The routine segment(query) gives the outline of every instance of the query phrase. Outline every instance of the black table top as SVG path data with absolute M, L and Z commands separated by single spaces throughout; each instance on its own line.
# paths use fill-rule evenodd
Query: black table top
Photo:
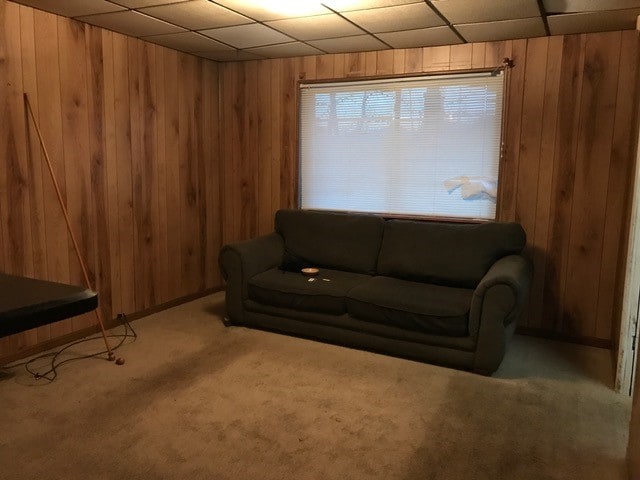
M 98 304 L 98 296 L 96 292 L 85 288 L 62 283 L 52 282 L 5 274 L 0 272 L 0 338 L 51 323 L 94 310 Z

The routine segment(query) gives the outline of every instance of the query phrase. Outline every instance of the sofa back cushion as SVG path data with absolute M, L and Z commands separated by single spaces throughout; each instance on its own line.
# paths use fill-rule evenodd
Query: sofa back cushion
M 275 217 L 275 230 L 283 237 L 285 246 L 285 259 L 297 258 L 302 264 L 361 273 L 374 274 L 383 234 L 384 220 L 377 216 L 362 214 L 351 214 L 297 210 L 279 210 Z
M 513 223 L 453 224 L 400 220 L 388 220 L 386 224 L 377 267 L 378 274 L 388 276 L 456 287 L 474 288 L 494 263 L 504 256 L 520 253 L 526 242 L 525 232 L 519 224 Z

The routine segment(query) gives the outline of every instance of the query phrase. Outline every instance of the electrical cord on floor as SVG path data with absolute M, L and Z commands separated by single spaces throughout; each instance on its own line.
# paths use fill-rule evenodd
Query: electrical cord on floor
M 100 351 L 92 354 L 80 355 L 62 360 L 58 358 L 69 349 L 75 346 L 92 341 L 102 339 L 101 335 L 94 336 L 85 338 L 66 345 L 58 351 L 46 353 L 35 357 L 23 362 L 5 366 L 2 368 L 9 369 L 24 365 L 26 370 L 37 380 L 44 379 L 49 383 L 53 382 L 57 377 L 58 373 L 56 369 L 69 362 L 97 357 L 107 354 L 107 350 Z M 124 328 L 124 333 L 118 334 L 110 334 L 105 337 L 110 338 L 116 338 L 120 341 L 110 350 L 114 351 L 123 345 L 127 338 L 131 338 L 135 341 L 138 335 L 128 321 L 125 314 L 119 314 L 118 318 Z M 46 372 L 42 373 L 35 371 L 31 368 L 34 363 L 47 357 L 51 357 L 50 367 Z

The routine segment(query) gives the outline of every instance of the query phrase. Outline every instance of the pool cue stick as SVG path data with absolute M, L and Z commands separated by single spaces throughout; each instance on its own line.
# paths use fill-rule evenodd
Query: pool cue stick
M 65 220 L 68 232 L 72 241 L 75 253 L 80 264 L 86 287 L 95 292 L 88 275 L 87 270 L 74 234 L 65 204 L 63 200 L 59 186 L 55 176 L 51 161 L 46 148 L 39 126 L 32 109 L 27 93 L 24 93 L 24 100 L 31 118 L 34 124 L 44 156 Z M 108 360 L 112 361 L 116 360 L 107 338 L 106 333 L 99 306 L 94 310 L 97 320 L 108 354 Z M 116 364 L 121 365 L 124 363 L 124 359 L 118 357 Z

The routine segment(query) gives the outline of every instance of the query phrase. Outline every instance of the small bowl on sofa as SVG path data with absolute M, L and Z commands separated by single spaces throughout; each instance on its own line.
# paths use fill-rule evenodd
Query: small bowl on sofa
M 310 267 L 308 268 L 303 268 L 301 269 L 301 273 L 306 276 L 314 276 L 318 275 L 319 271 L 319 269 L 317 268 Z

